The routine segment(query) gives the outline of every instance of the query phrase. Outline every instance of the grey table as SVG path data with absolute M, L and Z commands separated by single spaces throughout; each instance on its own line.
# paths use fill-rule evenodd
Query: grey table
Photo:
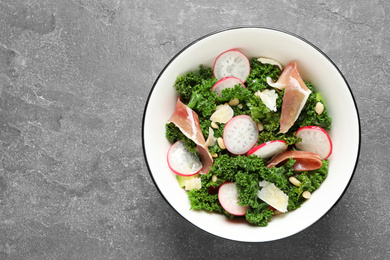
M 214 1 L 78 0 L 0 0 L 0 259 L 256 259 L 384 259 L 390 257 L 389 205 L 389 155 L 390 45 L 390 2 L 381 0 L 333 1 L 318 0 L 288 1 L 247 1 L 218 0 Z M 218 238 L 197 228 L 178 215 L 159 194 L 148 172 L 142 153 L 141 128 L 144 105 L 156 77 L 169 60 L 185 46 L 206 33 L 242 25 L 262 26 L 286 30 L 305 38 L 323 50 L 337 65 L 349 82 L 358 106 L 362 129 L 362 141 L 360 159 L 355 175 L 345 195 L 335 207 L 318 222 L 306 230 L 289 238 L 267 243 L 241 243 Z

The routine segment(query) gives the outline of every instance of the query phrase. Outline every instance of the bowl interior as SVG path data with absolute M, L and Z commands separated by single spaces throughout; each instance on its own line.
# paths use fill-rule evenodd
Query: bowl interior
M 187 220 L 203 230 L 220 237 L 237 241 L 256 242 L 270 241 L 290 236 L 308 227 L 319 219 L 334 206 L 346 189 L 352 177 L 357 162 L 360 145 L 360 127 L 358 114 L 352 94 L 346 81 L 340 72 L 330 59 L 310 43 L 294 35 L 280 31 L 264 28 L 235 28 L 208 35 L 192 43 L 175 56 L 167 65 L 156 80 L 145 108 L 143 126 L 143 136 L 144 152 L 150 173 L 157 187 L 163 196 L 174 209 Z M 333 143 L 333 153 L 329 159 L 330 163 L 328 177 L 319 189 L 313 193 L 311 199 L 305 202 L 302 207 L 292 212 L 274 217 L 267 227 L 260 227 L 252 226 L 242 221 L 231 221 L 222 215 L 200 211 L 192 211 L 185 191 L 178 186 L 175 176 L 168 167 L 166 157 L 170 144 L 165 137 L 165 125 L 173 112 L 178 96 L 173 86 L 177 76 L 187 72 L 197 70 L 200 64 L 212 67 L 215 58 L 222 52 L 234 48 L 239 49 L 249 57 L 267 57 L 275 59 L 285 66 L 292 60 L 296 61 L 301 75 L 305 81 L 310 81 L 323 96 L 332 119 L 332 129 L 329 133 Z

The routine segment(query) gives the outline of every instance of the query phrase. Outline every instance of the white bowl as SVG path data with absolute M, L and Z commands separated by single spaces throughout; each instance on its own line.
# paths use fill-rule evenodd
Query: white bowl
M 217 236 L 232 240 L 250 242 L 262 242 L 275 240 L 287 237 L 302 231 L 314 223 L 327 213 L 339 201 L 349 184 L 357 164 L 360 146 L 360 124 L 357 108 L 349 86 L 342 74 L 331 60 L 321 51 L 312 44 L 298 36 L 278 30 L 254 27 L 228 29 L 223 31 L 212 33 L 194 41 L 172 58 L 157 78 L 148 98 L 144 112 L 143 125 L 143 142 L 144 154 L 151 176 L 162 195 L 171 206 L 183 217 L 201 229 Z M 212 67 L 215 58 L 222 52 L 234 48 L 239 49 L 249 57 L 269 57 L 281 62 L 284 66 L 294 59 L 297 63 L 300 73 L 304 80 L 312 82 L 317 91 L 321 92 L 327 104 L 328 111 L 332 118 L 332 129 L 329 133 L 333 143 L 333 152 L 330 158 L 328 177 L 318 190 L 313 193 L 311 199 L 303 203 L 301 208 L 273 218 L 267 227 L 257 227 L 241 221 L 231 221 L 223 215 L 201 211 L 190 210 L 190 203 L 184 190 L 179 187 L 174 174 L 170 170 L 167 164 L 166 157 L 170 144 L 165 137 L 165 125 L 173 112 L 178 95 L 173 87 L 176 77 L 187 72 L 197 70 L 200 63 Z

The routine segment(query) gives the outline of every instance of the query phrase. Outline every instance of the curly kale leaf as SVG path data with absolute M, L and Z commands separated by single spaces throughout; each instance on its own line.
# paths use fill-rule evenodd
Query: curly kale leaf
M 288 189 L 290 183 L 288 180 L 289 177 L 293 175 L 293 166 L 295 162 L 296 161 L 291 158 L 289 158 L 289 159 L 283 166 L 270 168 L 268 174 L 262 176 L 264 180 L 273 183 L 280 189 L 284 191 Z
M 298 127 L 314 125 L 319 126 L 329 131 L 331 129 L 331 125 L 332 121 L 330 117 L 326 108 L 326 105 L 323 99 L 319 93 L 315 92 L 313 85 L 310 83 L 306 82 L 307 87 L 312 91 L 307 100 L 304 108 L 301 112 L 294 126 L 294 129 L 297 129 Z M 319 116 L 315 111 L 315 109 L 317 102 L 321 102 L 324 106 L 324 110 Z
M 202 188 L 198 190 L 199 189 L 193 189 L 188 192 L 188 197 L 190 201 L 191 207 L 191 209 L 198 210 L 204 210 L 212 212 L 217 212 L 222 213 L 223 209 L 218 200 L 218 194 L 210 194 L 207 188 L 203 186 L 202 187 Z
M 207 68 L 200 64 L 198 71 L 194 72 L 189 72 L 184 75 L 178 76 L 175 82 L 174 87 L 177 91 L 185 104 L 196 112 L 200 118 L 206 118 L 210 117 L 215 110 L 216 106 L 215 102 L 217 98 L 216 92 L 211 91 L 212 87 L 216 82 L 218 80 L 213 77 L 213 73 L 211 68 Z
M 184 75 L 179 75 L 176 80 L 174 86 L 174 87 L 182 98 L 184 103 L 188 103 L 193 93 L 197 91 L 199 85 L 203 83 L 203 81 L 212 79 L 213 77 L 213 73 L 211 68 L 207 68 L 202 65 L 200 65 L 198 71 L 194 72 L 189 72 Z
M 259 205 L 258 198 L 257 196 L 259 188 L 260 176 L 259 174 L 249 174 L 246 172 L 241 171 L 237 173 L 236 178 L 236 185 L 237 189 L 239 192 L 239 204 L 243 206 L 247 206 L 258 207 Z M 261 170 L 265 168 L 262 168 L 258 170 Z
M 278 140 L 285 140 L 287 145 L 292 145 L 301 141 L 301 138 L 299 138 L 293 134 L 291 133 L 281 134 L 283 133 L 277 132 L 262 131 L 261 133 L 260 131 L 258 138 L 258 142 L 256 143 L 261 144 L 269 141 Z
M 259 188 L 259 182 L 263 180 L 273 183 L 279 188 L 283 190 L 288 190 L 289 184 L 288 177 L 293 174 L 293 165 L 295 161 L 291 159 L 283 166 L 270 168 L 265 167 L 263 163 L 260 163 L 261 159 L 256 156 L 248 156 L 245 161 L 250 163 L 256 162 L 255 167 L 252 171 L 248 171 L 240 170 L 236 175 L 236 186 L 239 192 L 239 204 L 245 206 L 258 207 L 258 199 L 257 195 Z
M 277 91 L 275 92 L 278 96 L 276 100 L 276 105 L 277 111 L 271 111 L 263 102 L 258 96 L 254 95 L 253 94 L 251 98 L 247 99 L 246 104 L 249 108 L 249 112 L 247 114 L 251 115 L 254 121 L 262 123 L 265 131 L 269 131 L 274 132 L 278 131 L 280 125 L 280 121 L 282 102 L 283 97 L 284 93 L 284 89 L 283 91 Z
M 212 115 L 216 108 L 216 104 L 217 96 L 216 92 L 212 91 L 211 90 L 217 79 L 210 79 L 208 80 L 204 80 L 200 85 L 196 85 L 188 103 L 187 106 L 195 111 L 199 115 L 200 120 L 207 119 Z
M 214 192 L 215 193 L 210 192 L 209 188 L 206 187 L 202 185 L 202 188 L 198 190 L 199 189 L 194 189 L 190 190 L 187 194 L 190 201 L 192 211 L 193 210 L 205 210 L 211 212 L 216 212 L 225 214 L 229 219 L 233 219 L 235 216 L 226 211 L 220 204 L 218 198 L 218 194 Z
M 259 61 L 255 58 L 254 58 L 250 60 L 251 71 L 249 76 L 248 76 L 246 81 L 248 89 L 253 92 L 262 91 L 268 87 L 267 81 L 266 77 L 270 77 L 275 81 L 280 77 L 281 71 L 278 66 L 269 64 L 264 64 Z
M 303 172 L 296 176 L 296 177 L 301 183 L 300 187 L 297 187 L 290 184 L 290 188 L 287 193 L 289 197 L 288 206 L 288 210 L 293 210 L 299 208 L 305 200 L 302 196 L 303 191 L 307 191 L 312 192 L 319 188 L 326 178 L 328 173 L 329 161 L 323 159 L 321 168 L 316 170 L 312 171 Z
M 246 115 L 250 115 L 254 121 L 258 122 L 260 121 L 264 122 L 266 130 L 271 130 L 279 128 L 279 123 L 280 113 L 271 111 L 262 101 L 258 96 L 255 96 L 253 92 L 247 88 L 243 88 L 237 85 L 233 88 L 228 88 L 223 90 L 221 96 L 217 98 L 217 103 L 222 104 L 228 102 L 236 97 L 241 105 L 232 107 L 234 111 L 234 116 L 245 114 Z
M 241 102 L 239 103 L 244 103 L 245 101 L 253 96 L 253 93 L 249 90 L 239 85 L 237 85 L 233 88 L 227 88 L 222 90 L 221 95 L 218 99 L 217 98 L 218 103 L 223 103 L 228 102 L 233 99 L 236 98 Z
M 310 192 L 311 192 L 319 188 L 326 178 L 328 173 L 329 161 L 327 160 L 323 160 L 322 163 L 322 167 L 317 170 L 301 173 L 297 178 L 302 184 L 301 183 L 301 188 Z
M 254 121 L 259 122 L 259 121 L 263 122 L 266 130 L 272 131 L 278 129 L 280 117 L 280 113 L 271 111 L 262 101 L 259 97 L 255 96 L 252 91 L 247 88 L 243 88 L 239 86 L 235 86 L 234 88 L 228 88 L 223 90 L 221 96 L 217 100 L 217 104 L 222 104 L 228 102 L 236 97 L 241 105 L 232 107 L 234 112 L 234 116 L 245 114 L 246 115 L 250 115 Z
M 230 156 L 226 154 L 222 154 L 222 155 L 215 159 L 213 165 L 210 170 L 208 174 L 212 175 L 216 175 L 218 179 L 220 179 L 223 181 L 227 181 L 236 182 L 236 174 L 240 172 L 244 172 L 247 174 L 258 174 L 258 171 L 265 167 L 263 161 L 259 157 L 253 156 Z
M 245 219 L 250 223 L 259 226 L 267 226 L 269 222 L 274 214 L 274 211 L 270 209 L 269 205 L 267 203 L 263 202 L 262 202 L 258 199 L 261 202 L 258 202 L 258 206 L 249 208 L 246 212 Z

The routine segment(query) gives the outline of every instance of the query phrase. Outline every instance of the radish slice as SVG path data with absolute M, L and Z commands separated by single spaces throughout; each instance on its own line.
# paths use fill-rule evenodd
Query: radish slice
M 287 150 L 288 146 L 287 146 L 285 141 L 283 140 L 274 140 L 259 145 L 251 149 L 247 154 L 250 155 L 256 155 L 262 158 L 263 159 L 267 159 L 277 154 Z
M 223 52 L 216 59 L 214 63 L 213 69 L 214 77 L 218 79 L 221 79 L 225 77 L 232 76 L 239 78 L 243 82 L 245 83 L 246 79 L 250 73 L 250 63 L 248 57 L 240 51 L 234 49 Z
M 200 172 L 202 168 L 202 164 L 198 157 L 189 151 L 185 145 L 183 141 L 176 141 L 170 148 L 168 152 L 167 157 L 168 165 L 171 170 L 178 175 L 183 176 L 190 176 L 195 175 Z
M 317 153 L 320 156 L 321 160 L 326 159 L 331 155 L 332 151 L 332 143 L 330 138 L 326 131 L 322 128 L 317 126 L 305 126 L 298 129 L 295 135 L 303 140 L 300 142 L 295 144 L 296 147 L 301 150 Z
M 245 88 L 245 86 L 244 84 L 239 78 L 231 76 L 227 76 L 229 77 L 225 77 L 217 81 L 212 88 L 212 91 L 215 91 L 219 97 L 220 96 L 222 95 L 222 90 L 226 89 L 227 88 L 233 88 L 237 85 L 241 85 L 240 86 Z
M 242 216 L 246 214 L 246 210 L 250 207 L 248 206 L 242 206 L 238 204 L 238 195 L 239 195 L 238 191 L 234 182 L 226 182 L 220 186 L 218 193 L 218 199 L 221 205 L 225 210 L 231 214 L 239 216 Z
M 248 152 L 256 143 L 258 138 L 258 131 L 257 124 L 253 121 L 251 117 L 247 115 L 240 115 L 234 117 L 226 123 L 223 133 L 223 139 L 227 150 L 233 154 L 238 155 L 244 154 Z

